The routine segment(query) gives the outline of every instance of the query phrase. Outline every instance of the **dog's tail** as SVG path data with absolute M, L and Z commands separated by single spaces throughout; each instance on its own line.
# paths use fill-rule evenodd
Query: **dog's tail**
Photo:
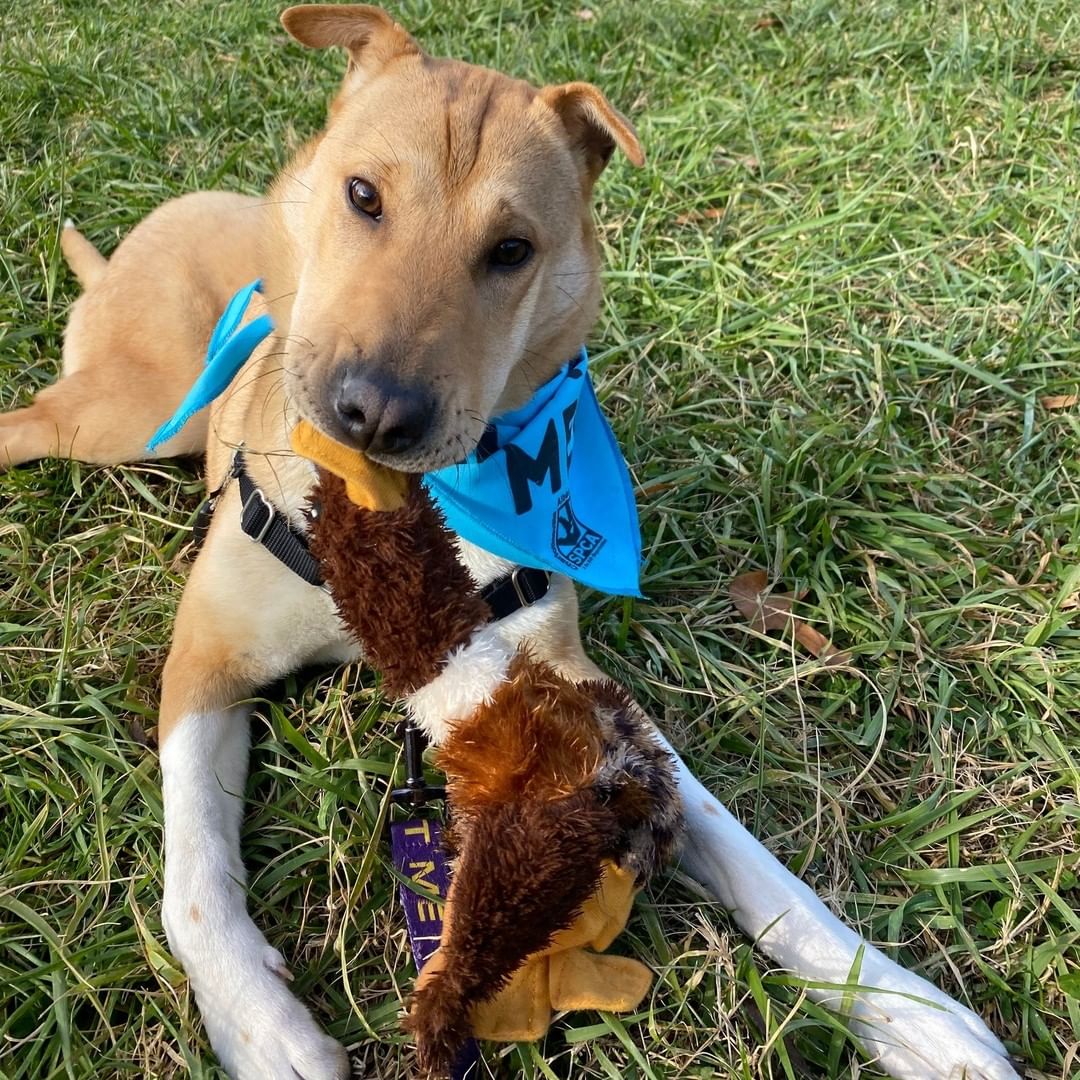
M 67 219 L 61 234 L 61 247 L 68 264 L 85 289 L 91 286 L 103 276 L 107 266 L 107 260 L 82 233 L 75 228 L 72 221 Z

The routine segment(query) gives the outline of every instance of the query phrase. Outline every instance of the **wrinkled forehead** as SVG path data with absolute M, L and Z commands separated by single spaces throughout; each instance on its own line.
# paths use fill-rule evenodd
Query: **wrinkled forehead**
M 405 57 L 391 64 L 382 74 L 341 101 L 327 131 L 326 149 L 338 166 L 425 197 L 447 200 L 466 193 L 492 207 L 504 203 L 574 203 L 581 183 L 561 122 L 528 84 L 493 71 L 460 62 L 422 57 Z

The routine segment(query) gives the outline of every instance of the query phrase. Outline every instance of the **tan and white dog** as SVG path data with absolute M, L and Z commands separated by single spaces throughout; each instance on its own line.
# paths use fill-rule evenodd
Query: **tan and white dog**
M 63 232 L 63 250 L 86 290 L 72 310 L 64 345 L 63 376 L 29 407 L 0 417 L 0 468 L 53 454 L 109 464 L 206 451 L 209 487 L 226 485 L 180 605 L 164 680 L 159 731 L 165 802 L 165 931 L 192 984 L 212 1045 L 229 1073 L 244 1080 L 326 1080 L 348 1076 L 348 1058 L 290 991 L 285 963 L 247 914 L 239 839 L 249 740 L 245 698 L 300 665 L 357 658 L 326 590 L 309 585 L 241 531 L 238 484 L 226 482 L 234 447 L 244 445 L 249 474 L 278 513 L 300 531 L 314 472 L 289 451 L 288 432 L 300 417 L 395 469 L 422 472 L 459 460 L 475 446 L 489 417 L 524 403 L 585 341 L 598 313 L 600 284 L 590 206 L 592 187 L 616 147 L 638 166 L 644 157 L 634 130 L 594 86 L 577 83 L 540 89 L 477 66 L 429 57 L 385 12 L 366 6 L 311 5 L 291 8 L 282 15 L 288 33 L 307 46 L 345 48 L 349 66 L 325 127 L 284 170 L 266 199 L 219 193 L 193 194 L 166 204 L 140 224 L 107 262 L 71 227 Z M 732 911 L 739 924 L 776 963 L 819 986 L 811 995 L 848 1011 L 853 1030 L 882 1069 L 901 1079 L 1015 1078 L 1001 1045 L 976 1015 L 863 942 L 787 871 L 680 765 L 688 837 L 682 865 Z M 199 372 L 211 329 L 234 291 L 259 276 L 275 328 L 218 404 L 151 456 L 143 448 Z M 491 627 L 508 653 L 526 638 L 535 654 L 575 680 L 596 675 L 579 642 L 575 593 L 568 580 L 557 580 L 544 599 Z M 508 565 L 463 542 L 462 555 L 480 586 L 508 572 Z M 860 953 L 856 990 L 846 989 Z

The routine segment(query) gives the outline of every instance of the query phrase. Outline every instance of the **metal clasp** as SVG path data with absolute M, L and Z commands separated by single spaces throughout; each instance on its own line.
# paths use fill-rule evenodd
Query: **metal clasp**
M 418 810 L 430 802 L 444 799 L 446 794 L 444 786 L 429 785 L 425 779 L 423 756 L 427 743 L 426 737 L 420 728 L 410 720 L 405 720 L 399 727 L 399 735 L 403 738 L 406 773 L 406 787 L 392 790 L 391 798 L 394 803 L 410 807 L 414 810 Z
M 246 515 L 254 499 L 258 498 L 266 509 L 267 513 L 267 520 L 258 533 L 251 537 L 256 543 L 261 544 L 273 523 L 276 515 L 275 508 L 260 489 L 256 488 L 244 503 L 241 516 Z
M 519 577 L 524 571 L 525 568 L 521 566 L 516 566 L 510 576 L 511 583 L 521 607 L 524 608 L 531 606 L 534 600 L 527 596 L 522 587 Z

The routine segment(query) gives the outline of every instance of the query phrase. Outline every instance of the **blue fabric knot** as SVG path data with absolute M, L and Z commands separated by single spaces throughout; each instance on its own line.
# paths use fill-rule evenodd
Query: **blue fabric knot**
M 240 326 L 254 293 L 261 292 L 261 281 L 256 280 L 236 293 L 227 306 L 214 329 L 208 347 L 205 367 L 171 418 L 157 430 L 147 445 L 147 449 L 151 451 L 178 434 L 194 414 L 206 407 L 224 391 L 255 349 L 273 331 L 273 323 L 269 315 L 263 314 L 241 328 Z

